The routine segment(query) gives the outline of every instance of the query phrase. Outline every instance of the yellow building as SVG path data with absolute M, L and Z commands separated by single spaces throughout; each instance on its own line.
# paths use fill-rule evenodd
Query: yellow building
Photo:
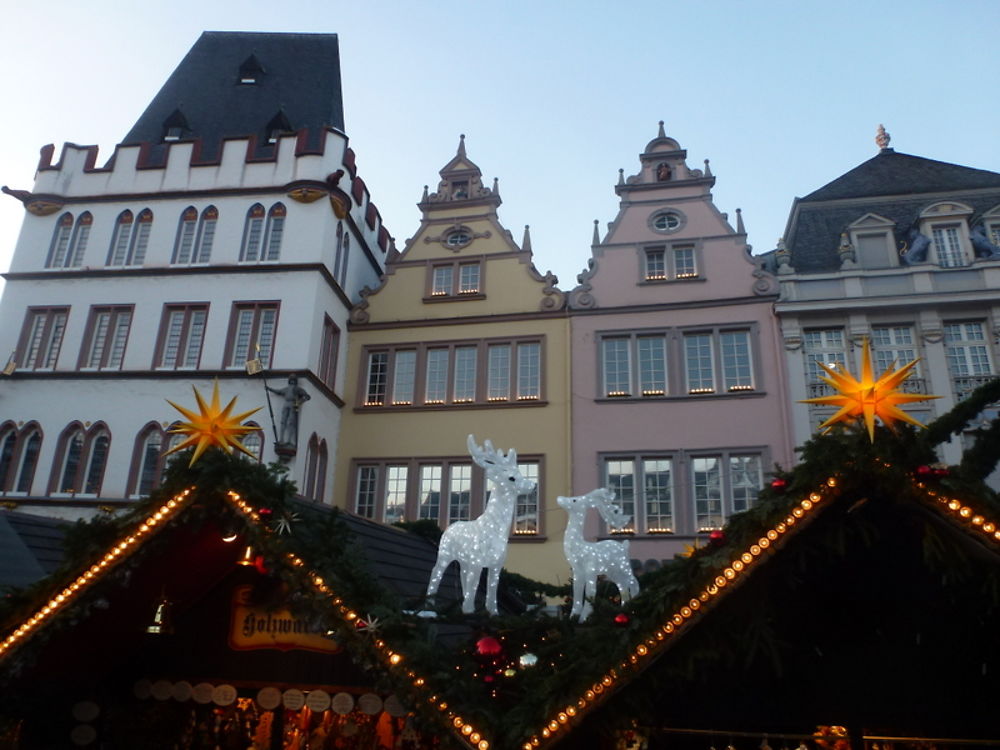
M 555 287 L 555 276 L 539 274 L 533 265 L 527 228 L 520 248 L 499 221 L 496 211 L 501 202 L 496 183 L 484 188 L 480 169 L 466 157 L 463 135 L 456 155 L 441 171 L 437 192 L 423 191 L 421 224 L 401 254 L 390 257 L 380 288 L 362 292 L 364 299 L 352 310 L 345 402 L 335 481 L 335 501 L 350 512 L 386 523 L 429 518 L 446 527 L 450 522 L 478 517 L 488 493 L 481 469 L 473 464 L 466 450 L 466 436 L 473 433 L 479 443 L 489 438 L 498 449 L 516 448 L 522 473 L 538 481 L 535 495 L 518 498 L 506 568 L 548 582 L 565 582 L 570 577 L 561 546 L 566 514 L 554 503 L 557 495 L 570 493 L 569 333 L 564 294 Z

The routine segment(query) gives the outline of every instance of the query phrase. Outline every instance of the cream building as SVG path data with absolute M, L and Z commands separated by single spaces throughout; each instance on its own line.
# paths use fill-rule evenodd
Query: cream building
M 362 290 L 363 301 L 353 309 L 349 326 L 351 340 L 335 482 L 335 501 L 353 513 L 387 523 L 403 520 L 433 519 L 443 526 L 479 516 L 488 488 L 466 451 L 466 436 L 473 433 L 479 442 L 489 438 L 499 449 L 517 448 L 521 472 L 539 482 L 535 494 L 518 499 L 506 568 L 545 581 L 567 581 L 569 573 L 561 547 L 565 519 L 554 498 L 570 491 L 569 335 L 564 296 L 551 273 L 542 277 L 533 265 L 527 228 L 520 248 L 499 221 L 496 211 L 501 202 L 497 186 L 483 187 L 480 169 L 465 156 L 464 135 L 455 157 L 444 166 L 436 192 L 423 191 L 420 226 L 401 254 L 389 257 L 383 282 L 376 290 Z

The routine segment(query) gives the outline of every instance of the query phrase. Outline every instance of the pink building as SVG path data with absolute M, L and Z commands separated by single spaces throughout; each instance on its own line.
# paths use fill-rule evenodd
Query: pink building
M 591 262 L 570 296 L 572 341 L 572 484 L 576 494 L 604 484 L 613 488 L 632 519 L 624 530 L 598 528 L 596 516 L 589 519 L 588 534 L 628 535 L 632 540 L 630 554 L 648 568 L 723 525 L 729 516 L 750 507 L 777 463 L 787 467 L 793 459 L 783 368 L 783 348 L 772 309 L 778 295 L 778 284 L 751 255 L 739 214 L 735 231 L 712 201 L 713 178 L 706 159 L 704 170 L 688 168 L 685 149 L 665 135 L 661 121 L 658 136 L 645 147 L 638 175 L 619 179 L 620 210 L 602 242 L 596 228 Z

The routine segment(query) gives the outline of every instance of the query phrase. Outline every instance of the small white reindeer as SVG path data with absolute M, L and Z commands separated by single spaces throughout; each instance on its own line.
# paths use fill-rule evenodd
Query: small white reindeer
M 612 540 L 589 542 L 584 539 L 583 530 L 587 509 L 596 508 L 611 528 L 620 528 L 626 524 L 630 517 L 623 514 L 619 506 L 614 503 L 615 495 L 610 489 L 598 488 L 582 496 L 568 497 L 559 496 L 556 501 L 569 515 L 564 540 L 564 554 L 572 569 L 573 585 L 573 603 L 570 616 L 578 615 L 581 622 L 589 618 L 593 608 L 592 601 L 596 593 L 598 576 L 604 575 L 617 586 L 623 603 L 639 593 L 639 584 L 632 570 L 629 555 L 629 542 Z
M 485 470 L 486 477 L 493 485 L 484 512 L 477 519 L 452 523 L 445 531 L 440 540 L 437 561 L 432 571 L 427 590 L 428 598 L 436 594 L 445 570 L 454 560 L 459 562 L 463 594 L 462 612 L 470 614 L 474 611 L 476 594 L 484 567 L 488 572 L 485 606 L 491 614 L 497 615 L 497 588 L 500 571 L 506 559 L 509 534 L 518 495 L 532 492 L 536 483 L 523 477 L 518 469 L 516 452 L 512 449 L 505 455 L 494 448 L 488 439 L 482 448 L 476 445 L 473 434 L 467 437 L 468 450 L 474 461 Z

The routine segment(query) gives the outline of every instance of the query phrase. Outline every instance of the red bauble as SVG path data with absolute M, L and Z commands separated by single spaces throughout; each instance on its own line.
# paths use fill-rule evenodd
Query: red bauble
M 614 618 L 614 623 L 621 627 L 627 626 L 630 622 L 630 618 L 628 614 L 624 613 L 617 613 Z
M 931 467 L 927 465 L 922 465 L 916 468 L 916 472 L 917 476 L 924 478 L 932 475 L 933 471 Z
M 719 547 L 725 544 L 726 540 L 726 536 L 724 531 L 720 529 L 716 529 L 709 533 L 709 542 L 714 547 Z
M 486 636 L 479 639 L 476 644 L 478 654 L 483 656 L 498 655 L 502 652 L 502 646 L 498 640 L 491 636 Z
M 263 555 L 257 555 L 254 560 L 254 566 L 258 573 L 262 575 L 266 575 L 270 572 L 267 567 Z
M 487 675 L 483 677 L 483 681 L 487 683 L 492 683 L 496 680 L 495 679 L 493 675 Z
M 259 516 L 268 516 L 272 514 L 272 508 L 262 507 L 257 510 Z
M 779 493 L 783 492 L 786 488 L 788 483 L 786 479 L 779 477 L 775 477 L 772 481 L 770 486 L 774 491 Z
M 949 469 L 945 467 L 935 468 L 933 471 L 933 476 L 937 478 L 948 477 L 950 472 Z

